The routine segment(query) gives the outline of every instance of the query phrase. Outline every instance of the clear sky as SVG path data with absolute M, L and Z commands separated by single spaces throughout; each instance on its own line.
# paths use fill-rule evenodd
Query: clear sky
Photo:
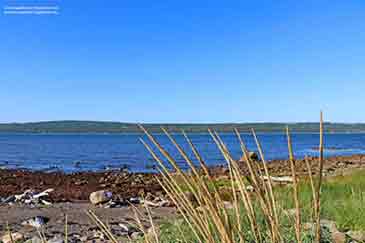
M 0 20 L 0 122 L 78 119 L 76 120 L 106 120 L 136 122 L 193 122 L 318 121 L 320 108 L 324 111 L 326 120 L 342 122 L 365 122 L 365 1 L 284 1 L 189 1 L 126 1 L 86 1 L 65 0 L 59 1 L 60 15 L 20 16 L 1 14 Z

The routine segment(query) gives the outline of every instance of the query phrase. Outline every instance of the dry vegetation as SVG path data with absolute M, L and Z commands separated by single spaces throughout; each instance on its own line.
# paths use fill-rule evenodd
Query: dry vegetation
M 320 195 L 322 183 L 321 172 L 318 179 L 314 181 L 311 174 L 309 175 L 312 193 L 311 203 L 313 207 L 312 218 L 313 223 L 310 229 L 302 227 L 300 193 L 299 184 L 295 168 L 295 159 L 293 155 L 289 129 L 287 129 L 288 147 L 290 156 L 292 176 L 294 180 L 292 188 L 292 198 L 294 202 L 294 216 L 286 214 L 281 201 L 275 191 L 271 177 L 267 168 L 263 151 L 254 130 L 252 130 L 261 159 L 263 163 L 257 163 L 249 159 L 248 152 L 238 130 L 235 131 L 243 153 L 246 165 L 250 172 L 249 176 L 244 176 L 237 162 L 232 157 L 228 149 L 217 132 L 209 130 L 211 136 L 227 162 L 230 176 L 230 187 L 233 199 L 229 207 L 222 197 L 201 156 L 185 133 L 183 134 L 191 148 L 204 173 L 199 172 L 193 162 L 182 148 L 164 128 L 163 131 L 174 145 L 191 169 L 192 174 L 188 175 L 181 170 L 174 159 L 142 125 L 141 128 L 152 143 L 170 164 L 173 169 L 174 174 L 167 168 L 163 160 L 145 141 L 141 140 L 153 157 L 158 162 L 162 177 L 159 182 L 176 206 L 183 220 L 173 224 L 178 229 L 168 238 L 153 231 L 153 237 L 144 237 L 145 243 L 157 242 L 208 242 L 212 243 L 221 242 L 227 243 L 244 242 L 326 242 L 326 235 L 320 226 L 321 214 Z M 320 173 L 323 167 L 323 122 L 321 114 L 319 157 Z M 193 200 L 187 194 L 192 194 Z M 250 187 L 254 187 L 251 192 Z M 293 218 L 295 223 L 291 223 Z

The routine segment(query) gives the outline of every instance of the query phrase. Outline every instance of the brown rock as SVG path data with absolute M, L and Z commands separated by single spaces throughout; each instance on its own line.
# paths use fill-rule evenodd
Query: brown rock
M 346 243 L 346 234 L 339 231 L 335 231 L 337 232 L 333 232 L 331 233 L 332 239 L 332 241 L 335 243 Z

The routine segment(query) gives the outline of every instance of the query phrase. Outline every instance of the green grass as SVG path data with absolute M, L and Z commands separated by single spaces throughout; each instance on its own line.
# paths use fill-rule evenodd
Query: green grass
M 191 232 L 189 226 L 182 219 L 178 219 L 173 221 L 163 223 L 160 227 L 160 243 L 176 243 L 181 242 L 198 243 L 196 239 Z M 281 215 L 281 222 L 287 226 L 282 228 L 287 230 L 282 232 L 284 242 L 296 242 L 295 234 L 292 220 L 285 215 Z M 250 229 L 247 221 L 243 215 L 242 219 L 246 240 L 248 242 L 255 242 L 253 235 L 250 235 Z M 314 233 L 308 231 L 302 233 L 302 239 L 303 243 L 310 243 L 314 242 Z M 321 243 L 332 243 L 330 233 L 327 228 L 322 233 L 322 239 Z M 264 219 L 262 215 L 258 214 L 257 219 L 261 226 L 265 225 Z M 263 235 L 263 238 L 267 240 L 266 242 L 271 242 L 268 235 Z M 239 242 L 238 238 L 236 242 Z M 216 242 L 221 242 L 217 240 Z
M 321 195 L 321 218 L 335 221 L 339 230 L 343 231 L 352 230 L 361 230 L 365 229 L 365 171 L 356 171 L 349 175 L 332 177 L 326 178 L 323 184 Z M 183 220 L 179 219 L 174 221 L 166 222 L 161 225 L 161 242 L 184 242 L 184 238 L 189 242 L 196 242 L 188 226 Z M 312 191 L 309 182 L 304 181 L 300 183 L 300 198 L 302 210 L 302 222 L 311 222 L 312 206 Z M 275 192 L 280 205 L 284 211 L 288 209 L 294 208 L 292 188 L 289 186 L 275 188 Z M 281 219 L 282 224 L 286 225 L 287 232 L 283 232 L 284 237 L 288 242 L 295 239 L 294 231 L 292 226 L 294 219 L 282 214 Z M 229 186 L 229 179 L 222 179 L 222 181 L 216 181 L 216 185 L 222 189 Z M 303 233 L 303 242 L 313 242 L 313 233 Z M 322 242 L 330 242 L 329 232 L 323 232 L 324 236 Z M 258 212 L 257 219 L 262 224 L 266 224 L 259 218 L 262 218 Z M 243 215 L 242 220 L 244 225 L 248 225 L 247 220 Z M 250 232 L 248 228 L 246 232 Z
M 365 229 L 365 171 L 357 171 L 349 175 L 332 177 L 328 178 L 324 181 L 321 193 L 321 218 L 335 221 L 339 229 L 343 231 Z M 303 209 L 303 221 L 309 221 L 311 216 L 311 206 L 312 192 L 309 183 L 303 182 L 300 186 L 300 199 Z M 294 207 L 291 191 L 290 187 L 277 189 L 278 197 L 283 208 L 289 209 Z

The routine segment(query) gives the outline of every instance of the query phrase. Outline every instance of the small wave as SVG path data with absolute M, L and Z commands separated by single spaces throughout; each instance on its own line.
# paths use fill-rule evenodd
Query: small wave
M 354 148 L 350 148 L 334 147 L 324 147 L 324 151 L 327 152 L 347 152 L 358 151 L 359 149 Z M 315 152 L 319 151 L 319 148 L 315 147 L 315 148 L 308 149 L 307 151 L 310 151 Z

